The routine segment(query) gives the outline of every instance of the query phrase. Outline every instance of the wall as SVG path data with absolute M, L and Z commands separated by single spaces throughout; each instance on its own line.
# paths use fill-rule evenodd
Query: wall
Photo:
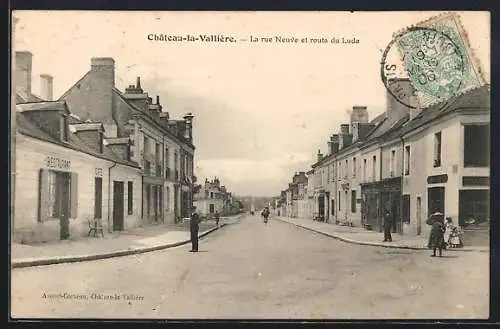
M 107 168 L 111 166 L 112 162 L 56 145 L 31 138 L 17 133 L 16 155 L 17 159 L 16 168 L 16 193 L 15 198 L 16 210 L 14 224 L 14 241 L 38 242 L 55 240 L 59 240 L 59 219 L 49 219 L 43 222 L 38 221 L 39 170 L 47 167 L 46 158 L 50 156 L 70 160 L 71 164 L 70 171 L 78 174 L 77 195 L 77 217 L 70 219 L 70 233 L 72 237 L 76 237 L 87 234 L 88 230 L 87 220 L 94 217 L 94 201 L 95 185 L 94 178 L 98 172 L 102 172 L 103 185 L 102 190 L 102 220 L 106 231 L 112 228 L 112 207 L 109 207 L 110 222 L 108 228 L 108 172 Z M 125 228 L 133 227 L 140 224 L 140 210 L 141 204 L 140 175 L 137 169 L 122 165 L 117 165 L 112 172 L 111 180 L 117 180 L 124 181 L 124 214 Z M 127 181 L 134 181 L 134 211 L 132 215 L 127 215 Z M 112 190 L 109 200 L 113 199 Z M 103 171 L 95 170 L 100 167 Z

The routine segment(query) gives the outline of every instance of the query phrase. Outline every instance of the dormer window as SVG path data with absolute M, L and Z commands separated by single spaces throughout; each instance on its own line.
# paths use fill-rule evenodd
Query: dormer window
M 69 136 L 68 117 L 65 115 L 61 115 L 60 118 L 60 137 L 63 142 L 68 142 Z

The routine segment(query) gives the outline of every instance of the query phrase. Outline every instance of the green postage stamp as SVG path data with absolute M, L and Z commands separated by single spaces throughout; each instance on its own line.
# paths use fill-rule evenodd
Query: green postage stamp
M 453 13 L 446 13 L 413 26 L 397 33 L 394 39 L 406 72 L 418 98 L 421 107 L 425 108 L 435 103 L 446 101 L 471 89 L 476 88 L 484 84 L 484 78 L 479 62 L 474 56 L 468 42 L 467 34 L 462 27 L 458 14 Z

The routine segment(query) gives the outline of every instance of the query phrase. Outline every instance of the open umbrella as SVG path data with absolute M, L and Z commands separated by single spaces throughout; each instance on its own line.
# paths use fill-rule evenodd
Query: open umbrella
M 444 214 L 438 211 L 429 216 L 428 221 L 427 219 L 426 224 L 431 225 L 436 221 L 438 220 L 442 220 L 444 218 Z

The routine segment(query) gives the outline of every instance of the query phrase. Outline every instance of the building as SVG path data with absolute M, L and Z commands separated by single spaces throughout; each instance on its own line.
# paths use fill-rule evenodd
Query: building
M 142 204 L 141 215 L 146 223 L 171 223 L 189 215 L 191 210 L 193 185 L 196 180 L 194 173 L 194 148 L 192 134 L 192 116 L 189 112 L 182 120 L 172 120 L 157 96 L 155 102 L 142 88 L 139 76 L 135 84 L 129 85 L 123 93 L 115 87 L 115 62 L 113 58 L 91 58 L 90 70 L 59 98 L 64 100 L 75 114 L 83 120 L 101 121 L 109 137 L 117 138 L 116 143 L 129 139 L 131 143 L 131 160 L 139 164 L 142 175 Z
M 87 221 L 97 219 L 108 232 L 122 230 L 140 225 L 140 210 L 141 206 L 140 193 L 141 176 L 139 166 L 130 159 L 129 143 L 114 144 L 114 139 L 105 139 L 103 125 L 99 122 L 80 122 L 71 117 L 67 104 L 63 101 L 24 103 L 16 105 L 16 138 L 15 149 L 16 159 L 15 178 L 16 182 L 15 209 L 13 220 L 13 241 L 23 243 L 48 241 L 68 238 L 87 234 L 89 227 Z
M 414 97 L 409 97 L 403 102 L 411 106 L 404 105 L 388 94 L 386 111 L 369 122 L 367 107 L 354 105 L 349 124 L 341 124 L 338 134 L 333 134 L 328 141 L 328 153 L 324 156 L 320 150 L 309 174 L 313 177 L 313 184 L 307 184 L 313 189 L 314 207 L 312 218 L 323 217 L 327 221 L 345 225 L 358 226 L 381 231 L 383 227 L 382 211 L 389 208 L 395 219 L 394 232 L 416 235 L 428 234 L 429 227 L 422 224 L 428 215 L 436 211 L 443 213 L 465 228 L 470 222 L 485 223 L 489 220 L 489 119 L 490 112 L 489 86 L 484 86 L 459 95 L 447 101 L 422 109 L 417 106 Z M 412 86 L 407 79 L 399 79 L 398 83 L 411 95 Z M 483 224 L 483 231 L 487 232 L 488 225 Z
M 194 204 L 196 207 L 198 212 L 201 216 L 210 217 L 217 211 L 220 215 L 230 215 L 238 213 L 240 210 L 240 204 L 227 189 L 220 181 L 216 176 L 213 180 L 206 179 L 204 185 L 197 185 L 195 189 L 194 200 Z

